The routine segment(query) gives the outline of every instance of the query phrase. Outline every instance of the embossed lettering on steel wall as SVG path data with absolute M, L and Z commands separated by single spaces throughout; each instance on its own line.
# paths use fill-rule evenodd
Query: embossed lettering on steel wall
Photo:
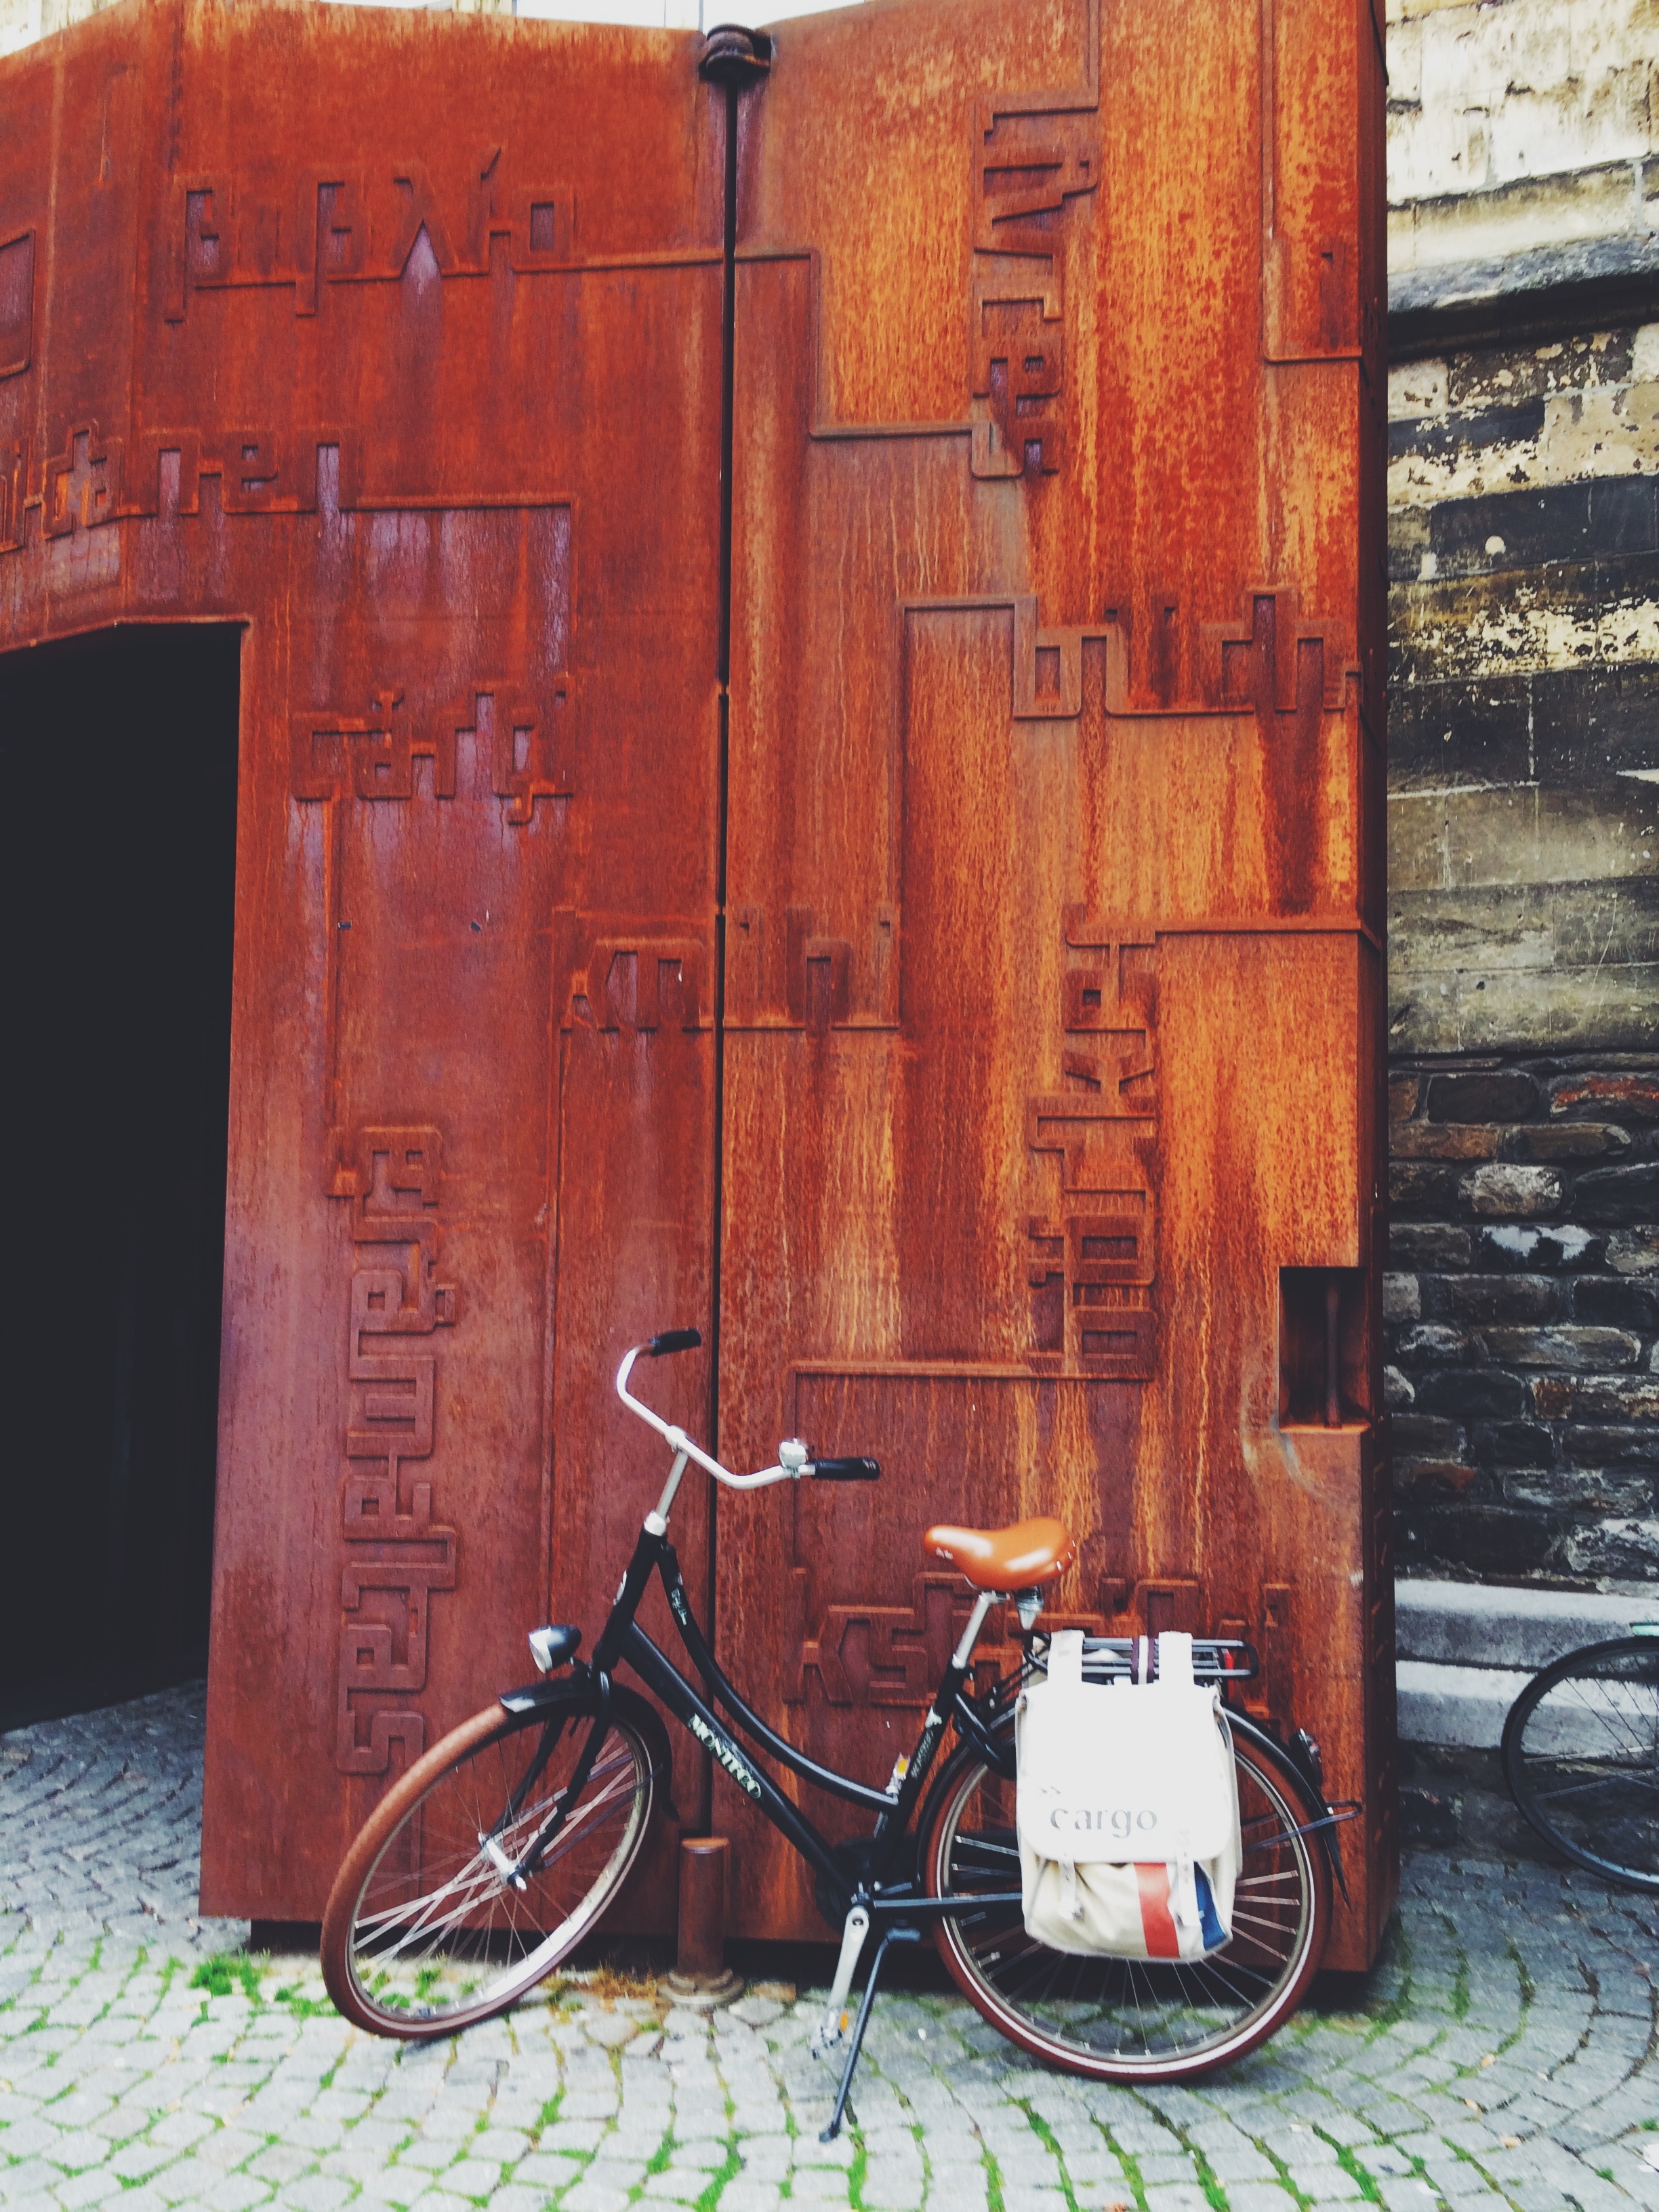
M 392 1774 L 525 1669 L 524 1631 L 608 1585 L 653 1468 L 608 1400 L 618 1341 L 707 1305 L 711 1223 L 722 114 L 696 79 L 695 40 L 274 7 L 225 13 L 186 4 L 113 9 L 0 66 L 0 644 L 127 622 L 210 617 L 245 624 L 224 1376 L 203 1887 L 208 1910 L 313 1919 L 345 1839 Z M 598 1021 L 572 1035 L 573 960 L 602 961 Z M 677 1413 L 706 1423 L 708 1370 L 690 1364 Z M 687 1565 L 701 1589 L 700 1498 L 684 1510 Z M 671 1920 L 672 1892 L 639 1901 L 636 1919 Z
M 820 1753 L 884 1775 L 963 1606 L 915 1549 L 927 1520 L 1060 1513 L 1083 1539 L 1056 1615 L 1103 1628 L 1232 1623 L 1262 1649 L 1260 1710 L 1315 1727 L 1335 1787 L 1366 1801 L 1367 1846 L 1332 1963 L 1368 1956 L 1391 1893 L 1386 1506 L 1374 1331 L 1381 962 L 1380 32 L 1366 0 L 1218 0 L 1212 8 L 928 0 L 781 25 L 768 82 L 739 95 L 730 591 L 720 574 L 725 99 L 699 83 L 695 38 L 586 27 L 177 1 L 114 8 L 0 68 L 0 644 L 198 616 L 245 625 L 225 1370 L 203 1903 L 214 1911 L 313 1918 L 343 1840 L 392 1772 L 523 1668 L 523 1632 L 552 1612 L 592 1626 L 658 1470 L 608 1393 L 620 1347 L 667 1323 L 718 1320 L 723 1455 L 763 1464 L 783 1432 L 884 1457 L 882 1486 L 723 1500 L 714 1593 L 700 1488 L 684 1491 L 675 1531 L 701 1602 L 776 1721 Z M 1362 1285 L 1350 1401 L 1330 1430 L 1279 1419 L 1275 1316 L 1282 1268 L 1342 1268 Z M 811 1896 L 744 1809 L 715 1800 L 733 1829 L 744 1933 L 822 1935 Z M 661 1376 L 673 1419 L 708 1425 L 708 1355 Z M 728 749 L 719 698 L 722 606 L 731 609 Z M 672 1912 L 659 1859 L 635 1918 Z
M 764 90 L 746 96 L 740 150 L 732 672 L 721 1408 L 726 1455 L 749 1461 L 781 1430 L 884 1461 L 876 1490 L 723 1507 L 719 1586 L 733 1662 L 775 1632 L 785 1650 L 768 1714 L 803 1745 L 884 1772 L 963 1613 L 948 1581 L 920 1571 L 924 1524 L 1058 1513 L 1083 1539 L 1054 1616 L 1119 1633 L 1229 1624 L 1262 1653 L 1255 1708 L 1320 1735 L 1334 1789 L 1365 1800 L 1369 1842 L 1331 1961 L 1368 1960 L 1392 1895 L 1392 1711 L 1371 1656 L 1388 1561 L 1376 1504 L 1380 1412 L 1375 1313 L 1381 698 L 1375 488 L 1380 457 L 1381 40 L 1369 7 L 1237 0 L 1198 12 L 1081 0 L 1039 17 L 983 0 L 786 24 Z M 1360 1270 L 1367 1316 L 1340 1425 L 1301 1431 L 1278 1413 L 1278 1283 L 1285 1265 Z M 744 1929 L 817 1926 L 796 1872 L 742 1807 L 734 1809 Z M 928 100 L 898 110 L 881 96 L 927 52 Z M 893 923 L 896 989 L 878 992 L 873 927 Z M 774 907 L 780 883 L 803 922 L 786 939 Z

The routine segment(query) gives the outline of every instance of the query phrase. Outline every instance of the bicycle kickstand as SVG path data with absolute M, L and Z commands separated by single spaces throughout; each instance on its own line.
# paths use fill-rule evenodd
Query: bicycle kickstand
M 921 1931 L 914 1927 L 896 1924 L 884 1931 L 872 1960 L 866 1984 L 856 2017 L 832 2115 L 818 2140 L 826 2143 L 838 2136 L 888 1947 L 896 1942 L 915 1942 L 921 1939 Z

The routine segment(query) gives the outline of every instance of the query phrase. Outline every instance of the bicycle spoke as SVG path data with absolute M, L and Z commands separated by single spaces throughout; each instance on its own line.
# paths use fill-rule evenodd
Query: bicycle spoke
M 1626 1771 L 1613 1773 L 1595 1775 L 1571 1784 L 1565 1784 L 1553 1790 L 1534 1790 L 1532 1793 L 1539 1802 L 1549 1802 L 1591 1790 L 1612 1787 L 1647 1790 L 1659 1797 L 1659 1778 Z
M 363 1882 L 348 1935 L 348 1976 L 359 2003 L 404 2033 L 495 2011 L 531 1984 L 576 1941 L 637 1850 L 649 1801 L 650 1763 L 635 1735 L 612 1723 L 584 1788 L 537 1865 L 515 1883 L 502 1872 L 528 1855 L 568 1791 L 586 1741 L 586 1729 L 565 1730 L 546 1747 L 543 1723 L 502 1719 L 498 1730 L 435 1777 L 386 1834 Z
M 982 2010 L 1010 2033 L 1036 2033 L 1044 2051 L 1125 2079 L 1166 2075 L 1173 2063 L 1229 2045 L 1268 2012 L 1307 1954 L 1311 1858 L 1299 1801 L 1284 1796 L 1256 1764 L 1239 1764 L 1244 1864 L 1233 1888 L 1231 1941 L 1214 1954 L 1195 1960 L 1128 1959 L 1051 1951 L 1027 1932 L 1018 1910 L 1005 1907 L 955 1916 L 941 1933 L 952 1954 L 969 1968 L 969 1991 L 983 1992 Z M 1006 1881 L 1018 1854 L 1011 1817 L 1012 1790 L 1002 1778 L 982 1767 L 965 1785 L 945 1831 L 936 1879 L 940 1890 L 963 1894 Z
M 1659 1647 L 1634 1641 L 1568 1656 L 1523 1696 L 1524 1714 L 1504 1750 L 1506 1771 L 1521 1809 L 1547 1841 L 1579 1863 L 1643 1889 L 1659 1889 Z

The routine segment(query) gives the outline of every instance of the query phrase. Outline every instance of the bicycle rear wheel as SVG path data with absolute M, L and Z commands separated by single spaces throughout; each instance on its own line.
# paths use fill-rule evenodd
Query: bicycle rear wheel
M 1580 1649 L 1541 1671 L 1518 1696 L 1506 1720 L 1501 1750 L 1505 1776 L 1518 1808 L 1540 1837 L 1576 1863 L 1624 1886 L 1659 1892 L 1659 1635 L 1633 1637 Z
M 977 2009 L 1015 2044 L 1064 2069 L 1100 2079 L 1146 2082 L 1201 2074 L 1244 2055 L 1293 2014 L 1319 1966 L 1331 1921 L 1331 1870 L 1321 1844 L 1298 1830 L 1321 1815 L 1291 1766 L 1267 1743 L 1234 1730 L 1244 1857 L 1236 1893 L 1231 1942 L 1206 1960 L 1140 1960 L 1058 1954 L 1027 1936 L 1018 1903 L 940 1919 L 935 1937 L 950 1972 Z M 1020 1881 L 1013 1783 L 962 1747 L 942 1775 L 924 1837 L 923 1865 L 931 1894 L 1018 1891 Z
M 539 1867 L 517 1888 L 504 1874 L 529 1846 L 571 1779 L 598 1713 L 598 1692 L 576 1683 L 552 1704 L 523 1715 L 493 1705 L 453 1731 L 410 1769 L 374 1810 L 341 1865 L 324 1918 L 321 1954 L 325 1981 L 339 2011 L 369 2032 L 410 2039 L 444 2034 L 503 2011 L 555 1967 L 592 1929 L 625 1879 L 645 1836 L 666 1750 L 652 1711 L 625 1691 L 612 1689 L 608 1724 L 583 1792 Z

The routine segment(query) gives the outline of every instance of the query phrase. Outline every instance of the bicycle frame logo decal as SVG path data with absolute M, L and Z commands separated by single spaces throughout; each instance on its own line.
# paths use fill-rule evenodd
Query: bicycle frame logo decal
M 757 1802 L 762 1799 L 762 1790 L 757 1781 L 726 1739 L 708 1726 L 698 1714 L 691 1713 L 687 1724 L 696 1739 L 715 1756 L 729 1776 Z

